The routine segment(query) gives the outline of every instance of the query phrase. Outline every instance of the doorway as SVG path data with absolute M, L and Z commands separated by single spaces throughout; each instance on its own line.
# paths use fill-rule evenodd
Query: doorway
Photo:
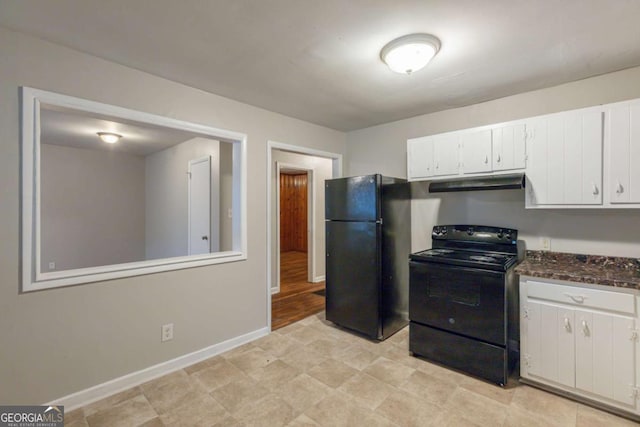
M 308 234 L 311 230 L 309 226 L 308 216 L 310 211 L 308 204 L 310 198 L 308 194 L 310 188 L 309 184 L 311 171 L 291 169 L 280 169 L 279 178 L 279 210 L 280 268 L 280 291 L 283 292 L 283 284 L 310 282 L 310 253 L 308 245 Z
M 314 226 L 315 194 L 314 169 L 296 167 L 277 162 L 277 202 L 278 264 L 278 292 L 273 296 L 272 307 L 273 322 L 271 328 L 276 329 L 321 311 L 324 309 L 324 280 L 315 280 L 314 246 L 309 243 L 314 241 L 316 231 Z
M 341 155 L 317 151 L 273 142 L 269 142 L 268 160 L 269 164 L 268 199 L 268 243 L 269 323 L 272 329 L 277 329 L 320 311 L 324 310 L 324 258 L 325 254 L 324 241 L 324 180 L 341 176 Z

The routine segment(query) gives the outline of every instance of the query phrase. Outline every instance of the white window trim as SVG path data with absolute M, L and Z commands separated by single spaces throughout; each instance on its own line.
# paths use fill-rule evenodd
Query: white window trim
M 21 291 L 26 292 L 168 271 L 243 260 L 247 260 L 247 226 L 246 217 L 247 157 L 246 150 L 247 138 L 246 134 L 211 127 L 78 98 L 21 86 L 22 120 L 21 150 L 22 162 L 21 218 L 21 233 L 22 249 L 21 253 L 22 271 Z M 40 223 L 40 135 L 39 131 L 40 111 L 40 103 L 63 107 L 203 134 L 233 144 L 233 170 L 240 172 L 234 174 L 232 179 L 233 205 L 232 235 L 233 239 L 231 251 L 144 261 L 42 273 L 40 254 L 41 246 Z

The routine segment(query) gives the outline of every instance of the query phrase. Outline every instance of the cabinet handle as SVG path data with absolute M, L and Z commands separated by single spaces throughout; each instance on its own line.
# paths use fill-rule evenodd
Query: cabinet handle
M 439 169 L 439 162 L 436 162 L 435 169 Z
M 592 184 L 592 193 L 593 195 L 597 195 L 599 194 L 599 190 L 597 186 L 594 184 Z
M 576 295 L 568 293 L 563 293 L 570 298 L 575 302 L 580 304 L 584 303 L 585 299 L 587 299 L 587 297 L 582 295 Z
M 502 156 L 498 155 L 496 160 L 499 164 L 501 161 L 501 157 Z
M 488 162 L 488 157 L 486 154 L 484 163 L 487 164 Z
M 571 327 L 569 319 L 566 316 L 564 319 L 564 327 L 566 331 L 570 333 L 571 331 Z
M 584 319 L 581 323 L 582 327 L 582 331 L 584 336 L 589 336 L 589 329 L 586 321 Z
M 618 181 L 616 188 L 616 193 L 618 194 L 622 194 L 624 191 L 624 189 L 621 183 L 619 182 Z

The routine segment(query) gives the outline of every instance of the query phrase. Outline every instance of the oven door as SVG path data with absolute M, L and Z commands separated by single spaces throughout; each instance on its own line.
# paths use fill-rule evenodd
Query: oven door
M 434 263 L 411 261 L 410 266 L 410 299 L 409 316 L 411 321 L 502 346 L 506 346 L 506 315 L 505 274 L 500 272 Z

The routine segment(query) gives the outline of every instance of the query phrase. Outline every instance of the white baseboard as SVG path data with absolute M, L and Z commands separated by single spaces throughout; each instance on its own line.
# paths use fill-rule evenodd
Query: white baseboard
M 54 400 L 43 405 L 64 405 L 65 413 L 143 383 L 191 365 L 267 335 L 271 332 L 268 326 L 202 349 L 123 376 L 106 382 Z
M 276 286 L 278 287 L 272 287 L 271 290 L 271 294 L 276 294 L 280 293 L 280 286 Z
M 318 276 L 314 278 L 313 282 L 316 283 L 320 282 L 325 281 L 326 278 L 325 275 L 321 275 L 323 276 Z

